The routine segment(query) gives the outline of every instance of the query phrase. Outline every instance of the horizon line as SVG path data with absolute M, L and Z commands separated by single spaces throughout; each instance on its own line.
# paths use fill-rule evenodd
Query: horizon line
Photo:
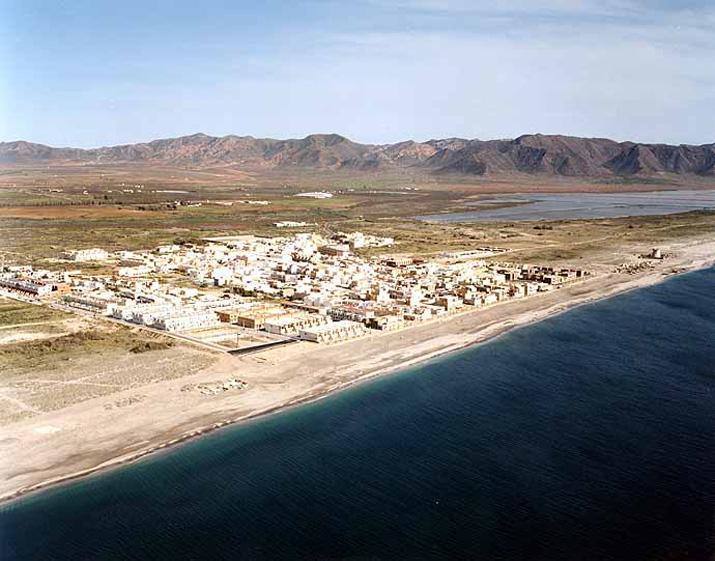
M 575 138 L 589 140 L 605 140 L 615 142 L 620 144 L 625 143 L 659 145 L 688 146 L 704 146 L 715 144 L 715 140 L 709 142 L 701 143 L 653 141 L 642 141 L 627 139 L 623 140 L 602 136 L 581 136 L 570 134 L 533 132 L 523 133 L 513 137 L 485 138 L 462 136 L 433 136 L 425 140 L 416 140 L 412 138 L 382 143 L 364 142 L 356 140 L 337 132 L 320 132 L 310 133 L 302 137 L 290 137 L 280 138 L 269 136 L 256 136 L 249 134 L 228 133 L 223 135 L 205 133 L 201 131 L 193 133 L 159 137 L 132 142 L 123 142 L 112 144 L 105 144 L 86 147 L 81 146 L 61 145 L 52 144 L 19 138 L 14 140 L 0 140 L 0 144 L 10 144 L 22 142 L 43 146 L 54 149 L 95 150 L 142 144 L 147 144 L 164 140 L 171 140 L 201 136 L 218 139 L 232 137 L 260 140 L 288 141 L 293 140 L 304 140 L 311 137 L 328 136 L 337 136 L 354 143 L 366 146 L 388 146 L 408 142 L 422 144 L 433 141 L 456 139 L 457 140 L 489 142 L 502 141 L 510 141 L 527 136 L 537 136 Z

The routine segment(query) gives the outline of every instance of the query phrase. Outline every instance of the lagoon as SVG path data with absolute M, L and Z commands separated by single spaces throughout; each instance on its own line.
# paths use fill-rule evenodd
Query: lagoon
M 435 222 L 481 222 L 514 221 L 567 220 L 623 217 L 634 216 L 663 215 L 715 208 L 715 190 L 683 190 L 640 193 L 613 193 L 517 194 L 498 196 L 492 196 L 467 204 L 469 209 L 462 212 L 427 215 L 416 217 L 422 221 Z

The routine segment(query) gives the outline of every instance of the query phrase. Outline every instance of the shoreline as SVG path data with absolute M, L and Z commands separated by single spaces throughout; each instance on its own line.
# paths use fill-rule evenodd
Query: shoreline
M 612 274 L 595 277 L 553 292 L 552 303 L 541 301 L 546 296 L 540 295 L 490 307 L 495 319 L 482 324 L 477 322 L 475 330 L 464 330 L 464 324 L 476 318 L 484 309 L 469 310 L 425 324 L 418 324 L 407 329 L 332 345 L 324 349 L 314 348 L 297 357 L 301 365 L 310 360 L 310 355 L 324 351 L 323 355 L 338 354 L 341 347 L 346 352 L 357 347 L 383 340 L 382 347 L 388 348 L 372 365 L 369 358 L 359 361 L 357 369 L 343 379 L 331 380 L 330 384 L 314 383 L 304 391 L 267 405 L 236 414 L 227 416 L 207 414 L 203 423 L 182 431 L 180 426 L 171 431 L 160 433 L 155 442 L 124 454 L 114 455 L 87 468 L 57 475 L 7 491 L 0 496 L 0 509 L 22 499 L 52 487 L 68 484 L 80 479 L 134 463 L 150 455 L 168 451 L 181 444 L 219 429 L 282 412 L 297 406 L 318 401 L 330 395 L 384 375 L 407 369 L 441 356 L 492 340 L 514 329 L 535 323 L 581 306 L 656 284 L 672 277 L 712 266 L 715 262 L 712 250 L 713 242 L 707 241 L 700 244 L 705 246 L 705 254 L 688 255 L 685 260 L 666 260 L 651 270 L 635 275 Z M 413 351 L 412 355 L 403 360 L 383 341 L 406 338 L 411 330 L 416 331 L 415 343 L 402 351 Z M 577 290 L 585 283 L 612 280 L 599 290 L 598 285 L 584 292 Z M 420 338 L 417 330 L 426 326 L 429 332 L 436 332 L 434 337 Z M 574 293 L 564 300 L 561 291 Z M 443 339 L 448 343 L 443 345 L 433 344 Z M 270 351 L 257 354 L 274 356 Z M 239 363 L 235 362 L 230 366 L 235 370 Z M 493 314 L 493 309 L 506 313 Z M 188 419 L 189 426 L 196 421 Z M 517 312 L 508 313 L 515 307 Z

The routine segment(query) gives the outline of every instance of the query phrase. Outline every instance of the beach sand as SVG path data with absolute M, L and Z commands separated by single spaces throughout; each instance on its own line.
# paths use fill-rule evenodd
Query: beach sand
M 0 427 L 0 500 L 8 500 L 38 489 L 137 459 L 145 455 L 223 426 L 321 397 L 377 375 L 403 368 L 424 360 L 486 340 L 514 327 L 531 323 L 578 305 L 655 283 L 673 274 L 715 264 L 715 240 L 706 239 L 678 243 L 665 248 L 674 255 L 649 270 L 632 275 L 605 271 L 593 277 L 552 292 L 467 312 L 395 332 L 378 334 L 330 346 L 301 342 L 245 356 L 222 355 L 209 367 L 194 375 L 159 382 L 87 401 Z M 197 391 L 186 391 L 186 386 L 232 378 L 239 378 L 249 383 L 245 389 L 227 391 L 217 395 L 205 395 Z M 111 407 L 121 401 L 127 406 Z

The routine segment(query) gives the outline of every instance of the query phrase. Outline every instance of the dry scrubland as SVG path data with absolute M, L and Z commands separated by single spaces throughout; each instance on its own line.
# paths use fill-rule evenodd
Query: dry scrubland
M 0 349 L 5 345 L 27 341 L 33 341 L 63 335 L 78 329 L 79 322 L 70 314 L 50 309 L 46 307 L 0 298 Z
M 0 170 L 0 257 L 37 262 L 61 249 L 100 246 L 110 249 L 143 249 L 175 241 L 199 241 L 202 237 L 247 232 L 271 235 L 283 234 L 272 223 L 284 220 L 317 223 L 320 230 L 356 230 L 394 237 L 400 241 L 399 251 L 423 253 L 471 248 L 476 244 L 499 245 L 523 251 L 524 259 L 565 260 L 588 256 L 610 243 L 657 243 L 676 237 L 693 236 L 713 228 L 713 214 L 695 214 L 665 218 L 653 217 L 544 223 L 549 229 L 534 230 L 534 224 L 452 225 L 427 224 L 414 221 L 413 216 L 463 210 L 464 204 L 495 193 L 522 192 L 627 191 L 682 188 L 713 188 L 712 182 L 681 185 L 658 179 L 623 179 L 608 182 L 515 177 L 511 179 L 485 180 L 402 174 L 341 173 L 328 171 L 281 172 L 273 170 L 255 176 L 226 168 L 203 170 L 126 166 L 68 166 L 47 169 L 11 168 Z M 332 199 L 318 200 L 294 197 L 297 192 L 324 188 L 344 190 Z M 172 206 L 175 200 L 204 201 L 201 207 Z M 241 200 L 268 200 L 268 206 L 240 204 Z M 141 184 L 143 193 L 122 193 L 123 188 Z M 232 206 L 222 206 L 219 202 L 234 202 Z
M 61 311 L 50 309 L 44 306 L 40 306 L 0 297 L 0 329 L 6 329 L 29 324 L 35 324 L 46 323 L 63 320 L 74 316 Z
M 298 208 L 277 205 L 268 211 L 263 207 L 214 207 L 182 208 L 176 211 L 156 212 L 153 217 L 95 218 L 0 218 L 3 239 L 0 243 L 0 256 L 13 261 L 24 261 L 49 268 L 58 266 L 44 259 L 64 249 L 100 246 L 109 250 L 126 249 L 146 249 L 167 243 L 187 241 L 201 243 L 201 237 L 234 234 L 238 232 L 279 235 L 287 232 L 274 227 L 273 222 L 284 220 L 315 222 L 322 231 L 355 231 L 394 237 L 399 243 L 395 252 L 424 254 L 467 249 L 482 245 L 495 245 L 517 251 L 519 259 L 530 262 L 540 261 L 558 263 L 575 262 L 579 265 L 608 256 L 610 246 L 651 246 L 715 231 L 715 212 L 698 212 L 666 217 L 641 217 L 593 220 L 546 222 L 536 226 L 532 223 L 475 224 L 426 224 L 404 217 L 369 216 L 363 203 L 348 201 L 337 203 L 330 200 L 317 210 L 318 202 Z M 87 272 L 104 273 L 102 266 L 85 266 Z M 410 201 L 401 201 L 402 205 L 410 205 Z M 337 204 L 347 206 L 336 209 Z
M 143 332 L 115 324 L 91 322 L 46 307 L 0 300 L 0 426 L 62 408 L 90 399 L 161 381 L 191 374 L 210 363 L 212 359 L 207 354 L 188 348 L 174 349 L 174 341 L 156 334 Z M 2 340 L 3 331 L 11 329 L 27 334 L 23 339 L 6 342 Z M 62 329 L 47 331 L 47 327 L 55 327 L 59 321 Z M 40 328 L 36 331 L 25 332 L 26 327 Z

